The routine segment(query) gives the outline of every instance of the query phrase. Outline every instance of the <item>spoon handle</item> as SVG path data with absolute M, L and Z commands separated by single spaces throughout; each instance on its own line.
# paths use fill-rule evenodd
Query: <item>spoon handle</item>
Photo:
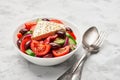
M 82 65 L 82 60 L 83 62 L 86 57 L 87 57 L 87 53 L 89 52 L 85 52 L 85 54 L 80 58 L 76 64 L 74 64 L 72 73 L 74 74 L 74 73 L 78 68 L 81 63 Z
M 82 73 L 84 64 L 87 59 L 87 57 L 85 57 L 84 60 L 82 60 L 78 67 L 72 75 L 71 80 L 81 80 Z
M 69 69 L 62 75 L 56 80 L 71 80 L 73 76 L 76 71 L 77 70 L 78 72 L 77 68 L 78 69 L 81 64 L 82 66 L 82 61 L 87 57 L 87 53 L 89 52 L 85 52 L 85 54 L 79 59 L 77 63 L 76 63 Z
M 84 59 L 80 64 L 76 71 L 72 74 L 72 76 L 70 80 L 81 80 L 82 72 L 85 61 Z

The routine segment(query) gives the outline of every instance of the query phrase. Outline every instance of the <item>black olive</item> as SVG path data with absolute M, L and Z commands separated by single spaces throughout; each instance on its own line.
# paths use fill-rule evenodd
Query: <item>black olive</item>
M 21 40 L 19 39 L 18 38 L 17 43 L 18 48 L 20 48 Z
M 68 31 L 73 32 L 71 28 L 70 27 L 66 27 L 66 31 Z
M 57 49 L 61 47 L 62 46 L 58 44 L 51 42 L 53 43 L 50 43 L 52 49 Z
M 55 33 L 59 36 L 57 37 L 64 38 L 66 37 L 66 32 L 62 30 L 60 30 Z
M 41 19 L 44 21 L 51 21 L 49 19 L 45 18 Z
M 25 29 L 21 29 L 19 32 L 23 34 L 21 35 L 23 35 L 29 30 Z

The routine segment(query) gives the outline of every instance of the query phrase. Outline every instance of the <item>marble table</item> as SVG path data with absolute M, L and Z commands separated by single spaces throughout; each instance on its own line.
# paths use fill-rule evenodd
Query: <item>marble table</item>
M 12 38 L 15 28 L 26 21 L 43 16 L 55 17 L 59 17 L 71 21 L 79 27 L 80 29 L 81 37 L 83 33 L 88 27 L 95 26 L 96 26 L 107 32 L 108 32 L 108 36 L 105 41 L 103 47 L 102 45 L 101 51 L 97 54 L 90 57 L 85 64 L 83 71 L 82 80 L 120 80 L 120 0 L 0 0 L 0 80 L 55 80 L 69 68 L 76 60 L 77 56 L 81 56 L 80 54 L 82 53 L 81 49 L 78 50 L 72 58 L 61 64 L 54 66 L 48 67 L 44 67 L 33 64 L 29 62 L 19 55 L 19 54 L 15 49 L 12 43 Z

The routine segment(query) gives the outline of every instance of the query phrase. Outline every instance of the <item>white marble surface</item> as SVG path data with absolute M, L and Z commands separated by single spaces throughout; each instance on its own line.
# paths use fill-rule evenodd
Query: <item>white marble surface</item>
M 56 80 L 56 78 L 60 76 L 63 72 L 71 66 L 76 59 L 76 57 L 75 56 L 71 58 L 71 59 L 64 63 L 56 66 L 47 67 L 43 67 L 36 65 L 33 64 L 27 61 L 23 58 L 18 53 L 13 46 L 12 41 L 12 35 L 16 27 L 26 21 L 43 16 L 58 17 L 66 19 L 71 21 L 77 25 L 81 30 L 81 36 L 85 30 L 86 29 L 91 26 L 96 25 L 94 26 L 98 26 L 109 33 L 108 37 L 105 41 L 104 45 L 103 45 L 99 54 L 94 55 L 89 58 L 86 63 L 84 67 L 82 78 L 82 80 L 120 80 L 120 0 L 0 0 L 0 80 Z M 77 54 L 81 53 L 81 50 L 78 50 Z

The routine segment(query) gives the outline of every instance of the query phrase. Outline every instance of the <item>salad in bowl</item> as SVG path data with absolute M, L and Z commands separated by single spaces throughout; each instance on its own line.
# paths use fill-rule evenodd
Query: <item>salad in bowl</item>
M 71 27 L 64 21 L 58 19 L 50 18 L 40 18 L 26 22 L 21 26 L 18 28 L 14 34 L 14 42 L 17 48 L 22 55 L 23 57 L 32 62 L 36 64 L 47 66 L 48 65 L 55 65 L 60 63 L 66 60 L 70 57 L 71 57 L 74 52 L 75 52 L 77 47 L 78 47 L 77 37 Z M 50 58 L 52 60 L 49 62 Z M 49 64 L 44 64 L 47 63 Z M 76 28 L 75 26 L 74 28 Z M 76 30 L 78 30 L 77 28 Z M 44 58 L 44 62 L 43 60 Z M 32 60 L 33 59 L 35 60 Z

